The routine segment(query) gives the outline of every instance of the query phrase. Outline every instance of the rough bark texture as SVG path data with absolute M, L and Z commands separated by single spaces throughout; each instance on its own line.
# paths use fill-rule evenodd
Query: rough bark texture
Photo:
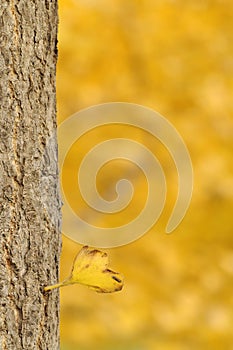
M 57 51 L 56 50 L 57 22 L 57 0 L 1 0 L 0 5 L 0 144 L 0 307 L 0 350 L 42 349 L 59 350 L 59 298 L 57 290 L 44 295 L 43 286 L 57 281 L 61 243 L 60 239 L 60 201 L 58 183 L 56 129 L 55 76 Z

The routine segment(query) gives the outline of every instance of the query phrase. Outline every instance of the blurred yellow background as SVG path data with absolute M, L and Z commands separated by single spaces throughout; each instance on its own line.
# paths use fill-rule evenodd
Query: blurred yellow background
M 112 137 L 130 137 L 143 143 L 159 158 L 165 170 L 168 188 L 168 196 L 164 212 L 153 229 L 140 239 L 128 245 L 106 250 L 110 256 L 111 267 L 125 275 L 125 286 L 121 292 L 107 295 L 96 293 L 82 286 L 69 286 L 61 289 L 61 350 L 148 350 L 233 349 L 233 164 L 232 160 L 233 142 L 233 43 L 233 2 L 229 0 L 169 0 L 130 0 L 60 0 L 59 55 L 57 78 L 58 108 L 58 124 L 77 111 L 95 104 L 113 101 L 132 102 L 152 108 L 166 117 L 181 134 L 190 152 L 194 169 L 194 189 L 191 205 L 181 225 L 170 235 L 163 233 L 175 200 L 177 191 L 177 175 L 175 167 L 167 151 L 148 134 L 123 127 L 119 129 L 108 127 L 90 132 L 77 143 L 68 158 L 64 173 L 67 192 L 82 217 L 89 217 L 104 227 L 123 223 L 137 214 L 145 200 L 145 180 L 141 173 L 134 169 L 135 196 L 127 214 L 111 215 L 92 215 L 81 199 L 75 184 L 72 162 L 79 161 L 94 144 Z M 109 165 L 99 173 L 97 185 L 100 192 L 108 200 L 108 188 L 114 188 L 115 181 L 130 170 L 123 160 Z M 61 280 L 69 274 L 73 258 L 82 246 L 63 236 L 63 248 L 61 262 Z

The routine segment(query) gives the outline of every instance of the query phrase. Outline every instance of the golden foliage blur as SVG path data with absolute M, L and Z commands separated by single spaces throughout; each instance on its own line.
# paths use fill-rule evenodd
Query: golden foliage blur
M 142 132 L 132 130 L 130 136 L 148 146 L 160 160 L 164 167 L 168 183 L 168 198 L 164 212 L 155 227 L 141 239 L 129 245 L 109 250 L 113 266 L 125 275 L 125 287 L 123 291 L 114 295 L 99 295 L 79 286 L 75 286 L 61 290 L 61 332 L 62 350 L 80 350 L 101 349 L 122 350 L 126 349 L 141 350 L 232 349 L 233 301 L 232 285 L 233 271 L 233 167 L 232 162 L 233 140 L 233 104 L 232 100 L 233 80 L 233 49 L 232 45 L 233 29 L 232 23 L 233 3 L 229 0 L 184 1 L 180 0 L 137 1 L 109 0 L 60 0 L 59 56 L 57 80 L 59 123 L 80 109 L 96 104 L 112 101 L 132 102 L 153 108 L 169 119 L 181 134 L 190 151 L 194 167 L 195 183 L 192 203 L 188 212 L 180 226 L 170 236 L 164 235 L 164 229 L 176 196 L 177 180 L 175 168 L 168 154 L 158 142 Z M 132 181 L 135 188 L 133 203 L 121 216 L 112 215 L 104 217 L 100 215 L 93 216 L 74 187 L 75 180 L 70 170 L 73 162 L 80 162 L 85 153 L 98 141 L 113 137 L 129 135 L 130 130 L 106 128 L 89 133 L 87 138 L 80 140 L 69 155 L 64 173 L 66 192 L 81 216 L 103 226 L 122 224 L 137 213 L 145 199 L 146 182 L 140 171 L 122 162 L 107 165 L 98 176 L 97 185 L 100 192 L 106 199 L 114 197 L 113 184 L 126 172 L 133 173 Z M 61 264 L 61 279 L 69 272 L 73 257 L 79 248 L 77 244 L 64 237 Z

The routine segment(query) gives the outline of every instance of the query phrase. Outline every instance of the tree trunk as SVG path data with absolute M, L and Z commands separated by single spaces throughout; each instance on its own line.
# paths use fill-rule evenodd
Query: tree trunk
M 42 287 L 57 281 L 61 243 L 60 228 L 60 201 L 58 180 L 56 130 L 56 102 L 55 79 L 57 52 L 56 48 L 57 36 L 57 0 L 1 0 L 0 5 L 0 166 L 0 307 L 0 350 L 42 349 L 55 350 L 59 349 L 59 296 L 57 291 L 45 294 Z

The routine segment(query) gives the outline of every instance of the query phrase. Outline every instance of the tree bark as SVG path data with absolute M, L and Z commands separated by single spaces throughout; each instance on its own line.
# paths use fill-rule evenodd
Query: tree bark
M 0 166 L 0 329 L 0 350 L 42 349 L 55 350 L 59 349 L 59 292 L 43 293 L 43 287 L 58 280 L 59 259 L 61 246 L 60 225 L 60 209 L 61 205 L 58 182 L 56 129 L 56 99 L 55 80 L 57 53 L 57 0 L 1 0 L 0 5 Z

